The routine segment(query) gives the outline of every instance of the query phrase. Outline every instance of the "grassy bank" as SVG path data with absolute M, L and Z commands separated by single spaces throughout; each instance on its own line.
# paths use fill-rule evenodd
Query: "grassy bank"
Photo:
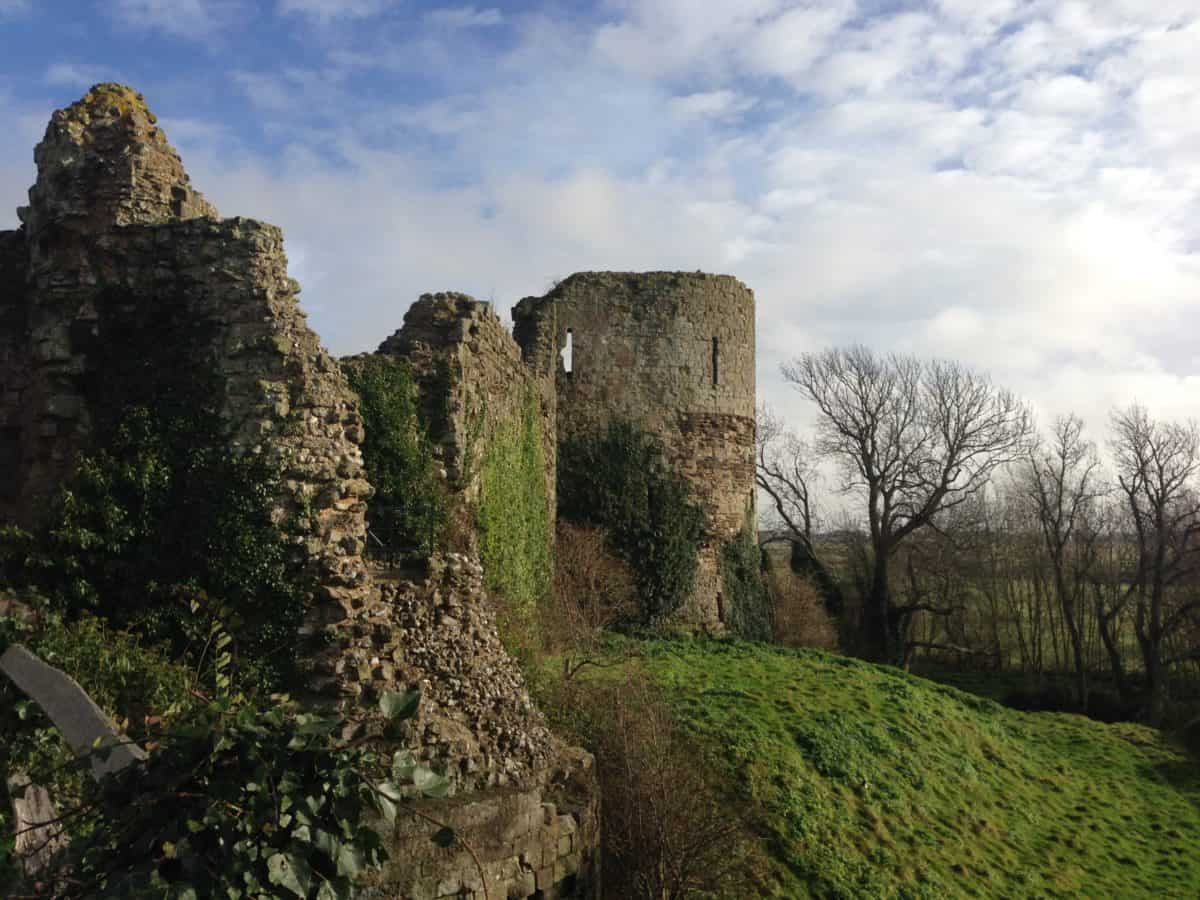
M 1129 724 L 1105 725 L 1074 715 L 1017 712 L 985 699 L 896 671 L 816 651 L 779 649 L 755 644 L 652 641 L 638 645 L 648 667 L 686 727 L 715 757 L 732 792 L 748 801 L 771 872 L 757 893 L 786 897 L 1200 897 L 1200 765 L 1154 730 Z

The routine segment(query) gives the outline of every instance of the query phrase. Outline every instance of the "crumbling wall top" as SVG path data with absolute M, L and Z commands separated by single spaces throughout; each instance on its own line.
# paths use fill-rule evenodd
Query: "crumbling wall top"
M 29 193 L 30 206 L 18 209 L 18 216 L 26 226 L 32 242 L 51 224 L 98 234 L 120 225 L 153 224 L 198 217 L 220 218 L 216 209 L 194 190 L 177 151 L 170 145 L 140 93 L 121 84 L 106 83 L 94 86 L 83 98 L 66 108 L 54 111 L 44 136 L 34 152 L 39 177 Z

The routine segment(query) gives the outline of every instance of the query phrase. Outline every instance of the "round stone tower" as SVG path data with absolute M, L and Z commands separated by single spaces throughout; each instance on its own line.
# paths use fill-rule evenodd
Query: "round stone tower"
M 544 297 L 523 299 L 513 311 L 515 333 L 527 360 L 540 370 L 556 372 L 556 418 L 559 443 L 577 434 L 595 431 L 613 418 L 624 419 L 657 436 L 665 446 L 671 467 L 688 481 L 706 516 L 697 585 L 689 602 L 678 612 L 681 623 L 721 632 L 726 617 L 719 568 L 720 549 L 747 524 L 754 529 L 755 322 L 753 292 L 733 277 L 701 273 L 665 272 L 634 273 L 586 272 L 569 276 Z

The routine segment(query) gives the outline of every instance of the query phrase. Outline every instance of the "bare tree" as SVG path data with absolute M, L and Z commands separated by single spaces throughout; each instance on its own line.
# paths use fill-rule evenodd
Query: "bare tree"
M 1134 605 L 1134 626 L 1146 678 L 1145 715 L 1152 724 L 1161 723 L 1165 709 L 1167 681 L 1170 666 L 1199 655 L 1194 649 L 1168 657 L 1165 651 L 1171 637 L 1200 612 L 1200 598 L 1180 590 L 1200 563 L 1197 540 L 1200 530 L 1200 500 L 1192 484 L 1200 468 L 1200 430 L 1194 422 L 1184 424 L 1152 420 L 1144 407 L 1136 404 L 1112 414 L 1112 445 L 1118 481 L 1136 546 L 1135 569 L 1127 580 L 1127 592 Z
M 785 424 L 766 404 L 760 404 L 757 410 L 755 439 L 756 445 L 755 479 L 758 486 L 771 500 L 775 519 L 788 531 L 790 541 L 801 543 L 814 559 L 813 532 L 816 519 L 813 491 L 818 476 L 813 461 L 815 453 L 811 447 Z
M 1055 420 L 1049 441 L 1037 443 L 1031 450 L 1024 472 L 1026 489 L 1033 503 L 1050 565 L 1055 596 L 1069 637 L 1076 676 L 1077 699 L 1081 707 L 1086 709 L 1088 696 L 1087 662 L 1082 608 L 1085 602 L 1089 570 L 1094 567 L 1096 530 L 1093 515 L 1096 503 L 1104 495 L 1099 458 L 1094 444 L 1083 437 L 1083 420 L 1072 415 Z
M 1025 455 L 1031 430 L 1031 415 L 1026 405 L 1009 392 L 994 387 L 987 378 L 954 363 L 896 355 L 878 356 L 862 346 L 804 354 L 783 367 L 783 376 L 815 404 L 820 414 L 816 449 L 839 460 L 845 476 L 844 489 L 864 492 L 872 553 L 872 581 L 863 612 L 863 649 L 869 656 L 896 664 L 903 660 L 907 621 L 918 611 L 939 612 L 922 601 L 901 605 L 894 603 L 889 581 L 889 562 L 901 542 L 916 530 L 929 526 L 938 513 L 962 503 L 982 490 L 994 469 Z

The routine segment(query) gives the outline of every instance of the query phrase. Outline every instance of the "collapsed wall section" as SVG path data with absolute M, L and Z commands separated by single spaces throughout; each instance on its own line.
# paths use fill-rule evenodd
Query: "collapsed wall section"
M 538 373 L 524 365 L 521 350 L 489 304 L 460 293 L 423 294 L 407 311 L 403 326 L 379 345 L 379 353 L 407 360 L 420 387 L 425 414 L 453 490 L 469 505 L 479 500 L 482 455 L 495 435 L 522 417 L 526 404 L 536 401 L 542 421 L 542 441 L 549 520 L 554 518 L 556 439 L 555 416 L 556 396 L 553 377 Z
M 377 592 L 340 632 L 328 677 L 368 697 L 387 687 L 423 692 L 416 716 L 402 725 L 404 738 L 419 759 L 452 779 L 459 797 L 435 812 L 473 847 L 475 858 L 461 849 L 439 849 L 428 840 L 433 829 L 418 818 L 398 825 L 388 845 L 399 862 L 374 875 L 365 896 L 395 898 L 481 895 L 485 878 L 492 897 L 539 898 L 593 896 L 597 888 L 599 830 L 595 777 L 591 756 L 557 741 L 532 701 L 520 669 L 506 651 L 497 632 L 495 595 L 485 585 L 487 539 L 478 535 L 480 506 L 486 502 L 490 453 L 533 413 L 540 419 L 541 470 L 526 474 L 543 482 L 544 514 L 520 522 L 521 533 L 508 536 L 514 544 L 542 541 L 548 554 L 552 539 L 555 444 L 553 379 L 533 373 L 523 362 L 521 351 L 489 305 L 457 293 L 423 294 L 406 313 L 403 326 L 380 345 L 378 353 L 406 364 L 417 388 L 420 417 L 434 445 L 449 496 L 453 552 L 437 552 L 419 567 L 375 573 Z M 342 365 L 355 366 L 363 358 L 350 357 Z
M 544 297 L 523 299 L 514 310 L 514 334 L 535 370 L 554 375 L 556 383 L 556 424 L 559 443 L 597 431 L 615 417 L 629 421 L 663 441 L 671 468 L 686 479 L 706 518 L 696 587 L 678 617 L 685 624 L 720 631 L 724 616 L 719 560 L 721 548 L 748 522 L 753 529 L 754 482 L 755 346 L 753 293 L 731 276 L 675 272 L 626 273 L 585 271 L 565 279 Z

